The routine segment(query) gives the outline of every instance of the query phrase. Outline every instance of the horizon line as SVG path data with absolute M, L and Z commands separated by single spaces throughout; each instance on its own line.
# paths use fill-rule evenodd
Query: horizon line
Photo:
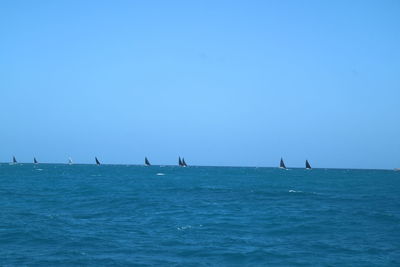
M 15 163 L 11 162 L 0 162 L 0 165 L 4 164 L 7 165 L 16 165 L 20 164 L 39 165 L 43 164 L 46 165 L 89 165 L 102 166 L 102 165 L 111 166 L 135 166 L 152 167 L 152 166 L 157 167 L 163 166 L 170 167 L 183 167 L 178 165 L 164 164 L 152 164 L 149 166 L 144 165 L 146 164 L 134 164 L 112 163 L 102 163 L 98 165 L 95 163 L 72 163 L 72 164 L 61 162 L 41 162 L 37 163 L 29 162 L 19 162 Z M 186 167 L 204 167 L 239 168 L 275 168 L 280 169 L 280 166 L 249 166 L 227 165 L 189 165 Z M 335 170 L 396 170 L 396 168 L 386 169 L 388 168 L 354 168 L 332 167 L 312 167 L 312 169 L 326 170 L 330 169 Z M 287 167 L 287 169 L 307 169 L 304 167 Z

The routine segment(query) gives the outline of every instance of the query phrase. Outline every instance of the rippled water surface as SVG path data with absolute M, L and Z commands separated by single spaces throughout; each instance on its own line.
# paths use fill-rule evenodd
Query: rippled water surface
M 29 265 L 113 265 L 240 266 L 400 266 L 400 172 L 377 170 L 333 170 L 317 169 L 309 170 L 297 169 L 283 170 L 272 168 L 180 167 L 107 165 L 97 166 L 90 165 L 20 164 L 16 165 L 0 164 L 0 265 L 18 266 Z

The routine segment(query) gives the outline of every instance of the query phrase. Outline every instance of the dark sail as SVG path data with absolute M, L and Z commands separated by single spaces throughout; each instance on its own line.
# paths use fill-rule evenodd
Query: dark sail
M 146 156 L 145 159 L 145 164 L 146 166 L 150 166 L 151 165 Z
M 182 160 L 182 165 L 183 167 L 187 167 L 187 165 L 183 157 Z
M 306 165 L 306 169 L 311 169 L 311 165 L 309 164 L 308 160 L 306 160 L 305 165 Z
M 13 162 L 14 164 L 18 162 L 17 161 L 14 155 L 13 158 Z
M 34 164 L 38 164 L 38 162 L 34 156 Z
M 179 166 L 183 166 L 183 164 L 181 158 L 179 156 L 178 162 Z
M 100 165 L 101 164 L 97 158 L 96 156 L 95 159 L 96 165 Z
M 280 164 L 280 168 L 286 169 L 286 167 L 282 158 L 281 157 Z

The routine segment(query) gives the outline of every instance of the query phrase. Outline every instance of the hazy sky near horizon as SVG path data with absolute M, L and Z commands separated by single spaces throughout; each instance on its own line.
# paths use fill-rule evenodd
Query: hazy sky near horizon
M 104 163 L 141 163 L 146 155 L 154 164 L 175 164 L 179 154 L 187 159 L 189 165 L 277 166 L 282 155 L 288 166 L 303 166 L 306 158 L 316 167 L 389 168 L 400 167 L 400 1 L 390 1 L 17 1 L 0 2 L 0 162 L 10 161 L 13 154 L 20 161 L 30 162 L 35 155 L 41 162 L 66 162 L 69 155 L 77 162 L 90 163 L 97 155 Z

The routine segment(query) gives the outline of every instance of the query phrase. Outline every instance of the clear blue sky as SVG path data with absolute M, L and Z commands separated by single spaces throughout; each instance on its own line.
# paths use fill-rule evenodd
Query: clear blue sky
M 96 154 L 104 163 L 141 163 L 146 155 L 155 164 L 176 164 L 178 155 L 184 156 L 189 164 L 205 165 L 276 166 L 282 155 L 288 166 L 303 166 L 306 157 L 315 167 L 400 168 L 400 1 L 113 1 L 24 1 L 12 0 L 0 2 L 0 161 L 8 162 L 14 153 L 20 161 L 31 162 L 34 155 L 42 162 L 66 162 L 69 155 L 77 162 L 90 163 Z

